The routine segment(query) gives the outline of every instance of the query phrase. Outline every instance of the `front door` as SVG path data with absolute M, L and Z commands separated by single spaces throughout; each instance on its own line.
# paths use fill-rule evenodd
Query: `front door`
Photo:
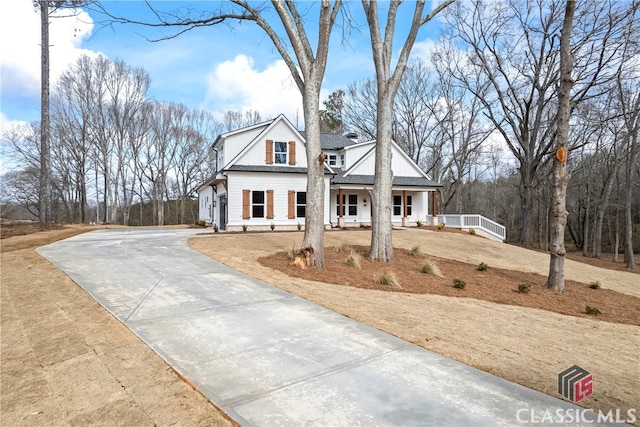
M 225 195 L 221 195 L 219 198 L 219 216 L 220 220 L 219 229 L 223 231 L 226 227 L 226 218 L 227 206 L 227 202 L 226 193 Z

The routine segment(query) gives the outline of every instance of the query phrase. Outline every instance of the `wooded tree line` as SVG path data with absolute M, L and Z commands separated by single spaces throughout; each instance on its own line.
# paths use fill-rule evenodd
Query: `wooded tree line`
M 362 1 L 369 26 L 376 67 L 376 79 L 358 81 L 333 94 L 318 115 L 319 91 L 326 63 L 329 36 L 342 2 L 322 1 L 316 46 L 313 50 L 294 2 L 271 4 L 286 34 L 282 34 L 266 19 L 266 3 L 258 8 L 239 0 L 228 3 L 238 9 L 197 20 L 161 21 L 161 25 L 176 25 L 183 28 L 215 25 L 231 18 L 253 21 L 266 32 L 289 67 L 303 97 L 308 158 L 319 156 L 319 126 L 338 131 L 355 128 L 364 136 L 377 139 L 381 157 L 386 154 L 391 135 L 418 164 L 435 179 L 445 184 L 439 205 L 450 213 L 480 212 L 507 225 L 509 239 L 526 246 L 548 246 L 551 217 L 551 169 L 556 138 L 560 65 L 559 47 L 565 2 L 510 0 L 502 2 L 444 2 L 430 13 L 423 13 L 424 1 L 415 2 L 415 15 L 395 68 L 390 68 L 398 2 L 390 2 L 383 35 L 374 3 Z M 86 221 L 86 186 L 94 185 L 100 197 L 99 220 L 127 222 L 134 200 L 147 200 L 154 204 L 154 223 L 163 223 L 162 201 L 173 197 L 185 200 L 209 168 L 206 145 L 224 125 L 215 124 L 207 113 L 191 111 L 184 106 L 147 101 L 148 75 L 118 62 L 102 71 L 95 59 L 96 74 L 85 78 L 98 83 L 95 93 L 73 89 L 86 83 L 81 77 L 76 84 L 68 82 L 53 97 L 52 115 L 59 115 L 60 124 L 53 126 L 59 157 L 54 186 L 67 218 Z M 590 1 L 578 2 L 570 46 L 573 59 L 569 148 L 569 237 L 588 254 L 595 255 L 621 241 L 631 249 L 634 226 L 638 225 L 638 129 L 639 91 L 638 2 Z M 441 11 L 444 18 L 443 32 L 428 60 L 406 63 L 418 29 Z M 4 138 L 24 160 L 37 149 L 37 133 L 33 128 L 14 131 Z M 319 256 L 323 243 L 317 222 L 306 224 L 304 247 L 313 247 Z M 81 105 L 89 92 L 99 107 L 83 114 L 68 105 L 72 102 Z M 255 112 L 225 115 L 227 128 L 258 116 Z M 320 190 L 317 171 L 309 171 L 308 198 Z M 386 183 L 376 193 L 381 204 L 373 213 L 387 212 Z M 389 238 L 374 259 L 392 260 Z M 108 80 L 124 68 L 127 84 Z M 82 65 L 77 63 L 73 71 L 82 76 Z M 375 159 L 384 169 L 385 158 Z M 25 161 L 25 174 L 32 165 Z M 90 130 L 79 123 L 90 123 Z
M 132 204 L 152 203 L 151 218 L 144 219 L 138 215 L 138 224 L 165 224 L 165 201 L 178 199 L 178 222 L 185 222 L 187 201 L 192 198 L 196 187 L 211 172 L 210 143 L 223 128 L 208 112 L 190 109 L 180 104 L 150 100 L 147 93 L 150 82 L 149 74 L 144 69 L 132 67 L 119 60 L 112 61 L 102 56 L 94 58 L 83 56 L 62 75 L 52 91 L 50 120 L 51 126 L 50 148 L 51 152 L 53 199 L 53 217 L 55 221 L 81 223 L 96 222 L 129 224 Z M 7 173 L 3 179 L 3 198 L 22 203 L 33 215 L 38 216 L 40 161 L 40 127 L 38 122 L 12 128 L 5 132 L 2 139 L 5 150 L 23 168 Z
M 560 60 L 558 47 L 563 18 L 563 3 L 531 0 L 500 2 L 456 2 L 443 12 L 446 25 L 428 60 L 416 59 L 407 67 L 393 106 L 393 138 L 430 176 L 444 184 L 440 197 L 440 209 L 447 213 L 480 213 L 507 225 L 509 240 L 523 245 L 548 249 L 551 219 L 551 171 L 557 127 L 556 121 Z M 640 244 L 638 237 L 640 218 L 640 169 L 638 157 L 638 130 L 640 126 L 640 47 L 636 36 L 640 25 L 637 2 L 586 2 L 579 2 L 571 44 L 574 86 L 571 92 L 571 126 L 569 140 L 568 239 L 586 255 L 599 257 L 605 244 L 607 250 L 620 251 L 628 231 L 635 234 L 636 251 Z M 355 81 L 330 95 L 321 114 L 324 131 L 357 130 L 363 139 L 376 138 L 376 78 Z

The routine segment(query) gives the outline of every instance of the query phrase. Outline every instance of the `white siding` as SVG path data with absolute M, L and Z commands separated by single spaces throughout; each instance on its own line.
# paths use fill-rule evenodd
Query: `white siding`
M 394 173 L 394 176 L 421 177 L 425 177 L 422 173 L 409 157 L 407 157 L 397 145 L 393 144 L 392 147 L 392 169 Z
M 249 228 L 253 226 L 268 227 L 273 223 L 276 227 L 281 226 L 295 226 L 299 223 L 304 226 L 304 218 L 288 219 L 288 191 L 306 192 L 306 175 L 295 173 L 263 173 L 229 172 L 227 188 L 228 194 L 228 219 L 227 224 L 231 227 L 240 227 L 245 223 Z M 265 218 L 242 219 L 242 192 L 246 189 L 253 191 L 261 191 L 274 190 L 274 219 L 266 219 L 266 193 L 265 197 Z M 325 205 L 325 222 L 328 226 L 329 202 L 328 198 L 329 178 L 326 176 L 325 183 L 326 190 Z
M 198 191 L 199 209 L 199 220 L 209 223 L 213 222 L 212 215 L 213 214 L 212 201 L 214 200 L 213 195 L 213 190 L 211 186 L 206 186 Z
M 373 147 L 373 143 L 364 143 L 353 145 L 348 147 L 343 150 L 345 154 L 345 169 L 352 166 L 365 154 Z
M 266 140 L 280 141 L 285 142 L 296 141 L 296 162 L 295 167 L 307 167 L 305 146 L 297 137 L 292 129 L 283 121 L 278 121 L 269 132 L 261 136 L 259 140 L 245 153 L 238 160 L 235 164 L 242 165 L 265 165 L 266 155 Z M 288 166 L 289 157 L 287 155 L 287 164 L 273 164 L 277 166 Z
M 225 138 L 223 145 L 224 155 L 224 160 L 223 165 L 225 165 L 235 158 L 238 153 L 239 153 L 264 130 L 266 126 L 246 131 Z M 264 159 L 262 159 L 262 164 L 264 164 Z

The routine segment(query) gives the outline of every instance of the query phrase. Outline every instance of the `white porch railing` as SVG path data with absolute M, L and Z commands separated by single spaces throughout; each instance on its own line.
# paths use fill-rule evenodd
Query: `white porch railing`
M 448 214 L 444 215 L 437 215 L 437 223 L 444 223 L 446 227 L 450 227 L 464 229 L 473 229 L 481 231 L 501 241 L 504 241 L 506 237 L 506 230 L 504 226 L 481 215 L 473 214 Z

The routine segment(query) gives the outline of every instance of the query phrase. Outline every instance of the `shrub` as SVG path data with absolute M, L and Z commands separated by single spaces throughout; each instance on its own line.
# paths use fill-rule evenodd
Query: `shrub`
M 203 220 L 196 220 L 195 222 L 195 226 L 202 227 L 206 227 L 206 222 Z
M 431 260 L 426 260 L 421 269 L 422 273 L 429 274 L 439 277 L 443 277 L 443 276 L 439 268 L 435 262 Z
M 466 287 L 466 282 L 460 279 L 453 279 L 453 287 L 459 289 L 465 289 Z
M 445 228 L 446 224 L 444 222 L 440 222 L 437 227 L 439 231 L 440 230 L 441 230 Z
M 295 248 L 295 246 L 293 246 L 292 249 L 287 252 L 287 258 L 291 260 L 293 260 L 295 259 L 297 255 L 297 251 Z
M 477 270 L 481 271 L 485 271 L 489 268 L 488 264 L 482 262 L 478 265 Z
M 271 231 L 273 231 L 275 228 L 275 224 L 273 223 L 271 223 L 270 226 Z
M 586 306 L 586 314 L 592 315 L 596 315 L 596 316 L 601 314 L 601 312 L 598 308 L 587 305 Z
M 398 289 L 401 288 L 401 287 L 395 275 L 392 271 L 386 271 L 378 278 L 378 283 L 387 286 Z
M 297 230 L 300 231 L 302 227 L 301 223 L 297 223 Z
M 420 249 L 420 246 L 418 245 L 414 245 L 409 251 L 409 255 L 412 256 L 416 257 L 421 256 L 423 255 Z
M 335 253 L 347 253 L 351 251 L 352 249 L 350 245 L 343 241 L 341 243 L 333 247 L 334 254 Z
M 248 228 L 249 227 L 245 224 L 243 224 L 242 227 L 243 232 L 246 232 Z
M 421 227 L 423 223 L 422 222 L 421 220 L 417 220 L 416 222 L 416 226 L 419 227 Z
M 346 264 L 359 269 L 361 268 L 361 258 L 360 254 L 353 250 L 351 250 L 346 260 Z
M 469 229 L 469 234 L 472 235 L 476 235 L 476 233 L 475 229 Z
M 519 293 L 529 293 L 531 289 L 531 284 L 527 283 L 523 283 L 518 285 L 518 289 L 517 289 Z
M 600 283 L 599 281 L 595 281 L 590 283 L 589 288 L 594 289 L 600 289 Z
M 213 227 L 214 232 L 217 233 L 219 230 L 218 226 L 216 225 L 218 224 L 214 224 Z

